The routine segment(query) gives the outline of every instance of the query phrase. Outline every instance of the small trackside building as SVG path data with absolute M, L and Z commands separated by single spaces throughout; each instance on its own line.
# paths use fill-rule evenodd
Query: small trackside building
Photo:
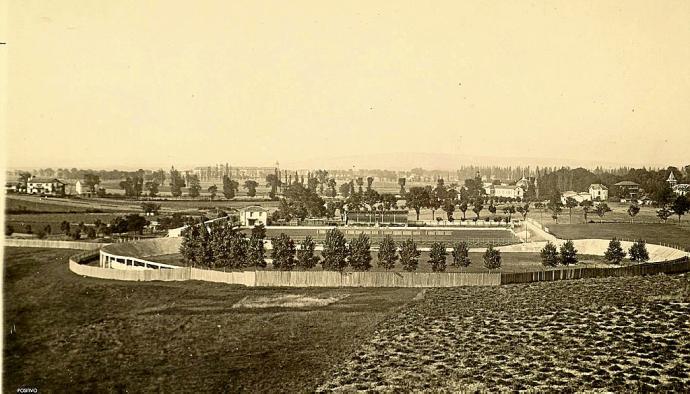
M 246 227 L 253 227 L 262 224 L 265 226 L 268 224 L 268 211 L 264 208 L 260 206 L 247 206 L 239 210 L 239 215 L 240 225 Z

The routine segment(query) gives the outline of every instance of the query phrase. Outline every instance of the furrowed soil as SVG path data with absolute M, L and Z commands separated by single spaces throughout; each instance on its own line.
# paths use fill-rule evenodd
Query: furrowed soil
M 22 387 L 34 387 L 43 392 L 295 392 L 312 391 L 329 377 L 329 369 L 346 361 L 372 334 L 375 327 L 415 297 L 419 289 L 256 289 L 204 282 L 133 282 L 111 281 L 77 276 L 68 270 L 67 258 L 79 251 L 33 248 L 5 248 L 3 384 L 8 393 Z M 243 308 L 247 302 L 260 303 L 273 300 L 290 307 Z M 241 300 L 246 300 L 238 307 L 233 307 Z
M 428 289 L 420 302 L 410 304 L 396 315 L 379 325 L 373 337 L 333 374 L 332 378 L 319 387 L 320 391 L 341 391 L 368 390 L 397 392 L 434 390 L 453 392 L 466 390 L 491 392 L 513 390 L 578 392 L 608 390 L 621 391 L 685 391 L 690 383 L 690 307 L 688 295 L 688 276 L 661 276 L 596 279 L 483 288 Z

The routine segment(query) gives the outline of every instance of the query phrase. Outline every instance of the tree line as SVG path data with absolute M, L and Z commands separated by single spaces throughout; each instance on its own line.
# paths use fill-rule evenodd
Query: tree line
M 227 222 L 214 222 L 209 225 L 201 224 L 189 227 L 182 234 L 183 239 L 180 251 L 186 264 L 206 268 L 222 268 L 241 269 L 250 267 L 263 268 L 267 267 L 264 243 L 266 235 L 264 226 L 253 227 L 249 236 L 238 228 Z M 340 230 L 334 228 L 327 231 L 320 257 L 315 252 L 316 244 L 312 236 L 307 236 L 300 242 L 296 242 L 284 233 L 270 239 L 272 247 L 270 253 L 273 269 L 288 271 L 295 269 L 310 270 L 320 264 L 323 270 L 342 272 L 349 268 L 355 271 L 368 271 L 373 267 L 372 244 L 367 234 L 361 234 L 348 241 Z M 389 234 L 379 243 L 376 262 L 379 268 L 391 270 L 399 266 L 405 271 L 412 272 L 417 271 L 421 253 L 413 239 L 409 238 L 397 244 Z M 434 272 L 446 272 L 448 252 L 445 243 L 436 242 L 431 245 L 428 262 Z M 452 245 L 450 266 L 463 269 L 470 265 L 469 248 L 464 241 Z M 490 245 L 483 255 L 484 266 L 491 271 L 501 267 L 501 252 Z

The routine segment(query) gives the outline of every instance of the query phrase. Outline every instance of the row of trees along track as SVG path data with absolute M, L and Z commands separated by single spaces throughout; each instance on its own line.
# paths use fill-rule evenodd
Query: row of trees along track
M 254 227 L 249 236 L 238 228 L 226 222 L 215 222 L 207 226 L 202 224 L 190 227 L 183 232 L 183 239 L 180 251 L 187 265 L 209 268 L 223 268 L 240 269 L 252 267 L 263 268 L 267 266 L 264 246 L 265 230 L 263 226 Z M 273 268 L 278 270 L 311 269 L 320 264 L 323 270 L 336 271 L 343 271 L 349 268 L 354 271 L 369 271 L 372 267 L 372 247 L 368 235 L 360 234 L 349 242 L 340 230 L 334 228 L 327 232 L 320 258 L 315 253 L 316 244 L 309 235 L 299 245 L 287 235 L 283 233 L 271 239 Z M 420 252 L 414 240 L 410 238 L 398 244 L 388 235 L 380 242 L 377 257 L 378 266 L 387 270 L 395 269 L 398 264 L 406 271 L 416 271 L 419 263 Z M 434 272 L 442 272 L 446 270 L 446 259 L 448 255 L 445 243 L 435 242 L 431 246 L 428 262 Z M 451 265 L 462 268 L 470 265 L 468 245 L 464 242 L 453 244 L 451 254 L 452 258 Z M 501 252 L 489 245 L 483 257 L 486 268 L 491 270 L 501 268 Z

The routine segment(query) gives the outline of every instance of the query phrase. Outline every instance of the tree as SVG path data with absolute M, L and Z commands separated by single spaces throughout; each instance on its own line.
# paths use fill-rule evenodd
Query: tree
M 406 178 L 399 178 L 398 181 L 398 185 L 400 186 L 400 190 L 399 192 L 400 196 L 405 196 L 406 192 L 405 193 Z
M 328 196 L 331 197 L 336 197 L 337 195 L 336 188 L 337 184 L 335 179 L 334 178 L 330 178 L 327 182 L 328 190 Z
M 100 182 L 100 178 L 98 175 L 91 173 L 86 173 L 83 177 L 83 181 L 85 185 L 89 188 L 90 193 L 95 193 L 96 191 L 96 186 L 101 183 Z
M 567 197 L 566 199 L 565 206 L 569 211 L 569 223 L 572 224 L 572 209 L 578 206 L 579 205 L 577 201 L 572 197 Z
M 446 269 L 446 261 L 447 253 L 446 248 L 444 244 L 440 242 L 434 242 L 431 246 L 429 261 L 433 272 L 444 272 Z
M 559 263 L 559 257 L 557 249 L 555 245 L 549 241 L 548 241 L 546 245 L 541 249 L 540 254 L 541 259 L 542 263 L 545 267 L 556 267 Z
M 171 193 L 173 197 L 180 197 L 182 194 L 182 188 L 185 187 L 185 183 L 179 171 L 172 167 L 170 173 L 170 183 Z
M 606 213 L 611 211 L 610 207 L 605 203 L 602 202 L 597 205 L 595 209 L 595 213 L 600 217 L 600 222 L 603 222 L 603 218 Z
M 511 205 L 504 207 L 503 210 L 504 214 L 508 215 L 508 218 L 509 222 L 512 221 L 512 213 L 513 215 L 516 211 L 516 210 L 515 206 Z
M 190 197 L 194 198 L 199 197 L 201 189 L 200 181 L 198 176 L 196 175 L 192 175 L 188 177 L 189 185 L 189 190 L 188 192 Z
M 417 270 L 418 264 L 418 260 L 420 253 L 413 239 L 409 238 L 401 243 L 400 252 L 400 259 L 402 266 L 404 270 L 409 272 Z
M 467 243 L 463 241 L 453 244 L 453 249 L 451 253 L 453 259 L 451 265 L 455 267 L 466 268 L 472 263 L 469 257 L 469 249 Z
M 357 177 L 356 179 L 356 183 L 358 186 L 358 192 L 361 194 L 363 191 L 362 187 L 364 183 L 364 181 L 362 177 Z
M 372 186 L 374 179 L 372 176 L 368 176 L 367 179 L 367 190 L 372 190 Z
M 340 185 L 339 190 L 340 194 L 345 198 L 348 198 L 350 194 L 350 191 L 351 187 L 349 183 L 344 183 Z
M 321 263 L 324 270 L 340 271 L 342 272 L 347 266 L 347 258 L 348 256 L 347 243 L 343 233 L 336 228 L 334 228 L 327 231 L 324 243 L 324 248 L 322 252 L 322 261 Z
M 453 214 L 455 210 L 455 201 L 451 199 L 446 199 L 443 203 L 442 209 L 446 212 L 447 217 L 448 221 L 453 221 Z
M 279 175 L 276 171 L 276 173 L 266 175 L 266 186 L 270 188 L 269 196 L 272 200 L 276 198 L 277 189 L 282 185 L 282 183 L 280 179 Z M 322 187 L 323 189 L 323 184 Z
M 678 216 L 678 223 L 681 224 L 681 217 L 690 210 L 690 200 L 685 196 L 679 195 L 673 201 L 671 205 L 671 211 Z
M 10 236 L 14 233 L 14 229 L 11 225 L 6 223 L 5 228 L 5 236 Z
M 558 216 L 562 210 L 562 203 L 560 198 L 560 194 L 558 191 L 554 191 L 550 198 L 549 202 L 547 204 L 547 209 L 552 212 L 552 217 L 557 223 L 558 219 Z
M 306 236 L 304 240 L 300 244 L 300 249 L 296 252 L 297 260 L 297 266 L 301 269 L 308 270 L 314 268 L 319 261 L 319 257 L 315 255 L 315 243 L 311 236 Z
M 263 268 L 267 266 L 265 259 L 265 253 L 264 242 L 263 237 L 259 237 L 253 233 L 252 234 L 249 239 L 247 247 L 247 261 L 248 265 L 252 265 L 256 267 L 261 267 Z
M 62 221 L 60 227 L 61 233 L 62 231 L 65 235 L 69 235 L 70 231 L 70 223 L 66 221 Z
M 516 209 L 516 211 L 522 215 L 522 220 L 525 221 L 527 216 L 529 212 L 529 203 L 526 203 L 522 206 L 518 206 Z
M 583 200 L 580 204 L 581 208 L 582 207 L 584 219 L 585 223 L 587 223 L 587 218 L 592 206 L 593 206 L 593 202 L 590 200 Z
M 412 187 L 406 195 L 405 198 L 407 206 L 415 210 L 416 214 L 416 220 L 419 220 L 420 212 L 421 208 L 428 206 L 429 197 L 428 190 L 423 187 Z
M 657 211 L 657 217 L 663 221 L 665 224 L 668 219 L 673 213 L 673 212 L 668 209 L 664 207 L 658 210 Z
M 605 259 L 611 263 L 615 264 L 619 264 L 623 259 L 626 255 L 626 253 L 622 248 L 620 241 L 615 238 L 613 238 L 609 243 L 608 247 L 604 255 Z
M 209 186 L 207 190 L 210 194 L 210 199 L 213 200 L 216 196 L 218 189 L 218 188 L 215 184 L 210 186 Z
M 251 180 L 246 180 L 244 184 L 244 188 L 248 190 L 246 194 L 250 197 L 252 197 L 256 196 L 256 188 L 258 185 L 257 181 Z
M 145 183 L 145 187 L 148 192 L 150 197 L 155 197 L 159 192 L 159 185 L 157 181 L 149 181 Z
M 273 247 L 271 255 L 273 262 L 273 268 L 288 271 L 293 269 L 296 263 L 295 258 L 295 245 L 292 239 L 284 233 L 282 233 L 278 237 L 271 238 L 272 247 Z
M 349 262 L 353 269 L 357 271 L 368 271 L 371 267 L 371 260 L 372 258 L 370 250 L 370 243 L 369 238 L 366 234 L 360 233 L 357 237 L 350 242 L 350 251 Z
M 638 262 L 644 262 L 649 260 L 649 254 L 646 247 L 646 242 L 643 240 L 636 240 L 631 246 L 628 253 L 631 261 Z
M 379 245 L 379 251 L 377 256 L 378 260 L 378 266 L 386 269 L 387 270 L 393 269 L 398 259 L 397 248 L 395 242 L 390 235 L 386 235 Z
M 476 215 L 476 219 L 474 220 L 478 220 L 479 219 L 480 213 L 483 209 L 483 205 L 480 199 L 478 199 L 474 202 L 472 210 L 475 214 Z
M 145 202 L 141 204 L 142 209 L 145 214 L 150 214 L 157 215 L 161 207 L 161 204 L 152 203 L 148 202 Z
M 50 224 L 49 224 L 45 226 L 43 230 L 44 230 L 44 231 L 47 235 L 51 235 L 52 233 L 52 228 Z
M 489 203 L 488 209 L 492 216 L 494 216 L 497 211 L 497 207 L 494 204 L 493 200 Z
M 96 238 L 96 229 L 93 227 L 88 227 L 86 231 L 87 238 L 92 239 Z
M 578 260 L 577 256 L 577 252 L 572 241 L 568 239 L 560 248 L 560 263 L 567 266 L 573 264 L 577 264 Z
M 673 200 L 674 193 L 672 189 L 668 183 L 662 181 L 660 187 L 656 189 L 652 196 L 653 200 L 657 203 L 657 206 L 663 207 Z
M 459 206 L 459 210 L 462 212 L 463 216 L 463 220 L 466 220 L 466 212 L 468 209 L 468 204 L 466 201 L 462 201 L 460 205 Z
M 36 233 L 36 235 L 38 238 L 39 239 L 44 239 L 46 238 L 46 234 L 44 230 L 43 229 L 39 229 Z
M 640 212 L 640 208 L 639 206 L 635 204 L 631 204 L 628 209 L 627 212 L 628 214 L 631 218 L 631 223 L 635 222 L 634 221 L 634 217 Z
M 224 176 L 223 177 L 223 193 L 226 199 L 231 199 L 235 197 L 236 193 L 238 190 L 239 186 L 238 182 L 235 181 L 231 179 L 226 175 Z
M 490 270 L 497 269 L 501 268 L 501 256 L 500 251 L 494 248 L 490 243 L 484 254 L 483 259 L 485 267 Z
M 397 204 L 397 199 L 394 194 L 386 193 L 382 193 L 379 197 L 384 209 L 386 210 L 390 210 L 395 208 Z

